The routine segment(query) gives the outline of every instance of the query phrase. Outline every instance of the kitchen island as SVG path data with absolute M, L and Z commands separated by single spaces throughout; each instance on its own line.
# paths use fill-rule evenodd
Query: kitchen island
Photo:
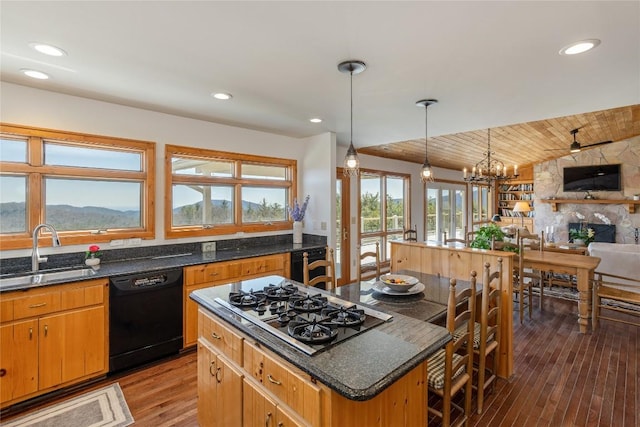
M 269 285 L 279 286 L 291 281 L 279 276 L 269 276 L 195 291 L 189 296 L 200 305 L 198 350 L 199 416 L 202 425 L 242 425 L 242 419 L 248 425 L 273 421 L 273 425 L 286 425 L 357 426 L 426 425 L 426 404 L 427 400 L 426 359 L 450 340 L 448 332 L 442 327 L 397 313 L 389 313 L 393 318 L 314 354 L 309 355 L 221 304 L 229 299 L 230 294 L 262 289 Z M 331 293 L 313 288 L 312 293 L 326 297 L 333 302 Z

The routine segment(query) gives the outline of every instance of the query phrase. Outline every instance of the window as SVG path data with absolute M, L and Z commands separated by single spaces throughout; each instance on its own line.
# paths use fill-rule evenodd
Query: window
M 458 238 L 465 239 L 466 221 L 466 185 L 435 181 L 427 183 L 425 190 L 426 209 L 425 216 L 426 240 L 441 241 L 443 238 L 443 232 L 447 233 L 448 238 Z
M 410 176 L 402 174 L 362 170 L 360 177 L 360 241 L 361 253 L 375 251 L 375 243 L 379 242 L 381 262 L 390 260 L 390 242 L 394 240 L 402 240 L 404 228 L 409 228 L 409 206 Z
M 295 192 L 296 160 L 273 158 L 168 145 L 165 152 L 165 160 L 167 167 L 166 192 L 168 196 L 165 208 L 166 237 L 170 238 L 230 234 L 242 231 L 251 232 L 289 229 L 293 226 L 289 220 L 287 206 L 291 205 Z
M 0 233 L 2 237 L 1 249 L 27 248 L 31 246 L 31 231 L 40 223 L 50 223 L 59 233 L 63 244 L 89 243 L 135 237 L 154 238 L 154 212 L 147 208 L 153 205 L 155 143 L 9 125 L 1 125 L 0 146 Z
M 488 186 L 472 185 L 472 214 L 473 230 L 480 226 L 480 225 L 489 221 L 492 215 L 490 199 L 491 194 Z

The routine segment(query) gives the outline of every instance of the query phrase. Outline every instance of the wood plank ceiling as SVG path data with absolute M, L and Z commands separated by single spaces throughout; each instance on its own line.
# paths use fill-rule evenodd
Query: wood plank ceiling
M 640 104 L 612 109 L 499 127 L 491 129 L 491 145 L 492 157 L 503 162 L 511 173 L 513 164 L 521 166 L 539 163 L 568 155 L 573 138 L 569 131 L 576 128 L 581 128 L 575 138 L 583 146 L 610 140 L 614 142 L 625 140 L 640 135 Z M 487 129 L 430 137 L 428 141 L 429 162 L 434 166 L 451 169 L 462 170 L 465 166 L 469 169 L 485 157 L 487 149 Z M 359 148 L 358 153 L 422 164 L 425 158 L 425 143 L 424 138 Z

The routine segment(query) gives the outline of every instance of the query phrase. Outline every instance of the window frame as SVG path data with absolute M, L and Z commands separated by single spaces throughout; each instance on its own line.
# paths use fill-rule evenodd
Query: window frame
M 404 212 L 405 228 L 410 227 L 411 221 L 411 174 L 370 169 L 360 169 L 360 173 L 357 180 L 358 208 L 358 246 L 364 251 L 362 244 L 364 238 L 380 239 L 380 253 L 381 267 L 386 268 L 390 265 L 390 251 L 386 250 L 388 249 L 388 236 L 398 235 L 402 236 L 403 230 L 399 230 L 387 231 L 387 177 L 403 179 L 405 184 L 404 189 Z M 384 194 L 380 194 L 381 224 L 381 231 L 363 232 L 360 219 L 362 215 L 362 194 L 361 177 L 366 174 L 377 175 L 381 180 L 381 190 L 384 190 Z M 360 257 L 358 253 L 358 263 Z
M 151 142 L 57 130 L 30 127 L 26 126 L 0 123 L 0 133 L 25 139 L 27 144 L 27 158 L 25 163 L 0 161 L 0 168 L 3 175 L 25 176 L 27 180 L 26 209 L 27 209 L 26 230 L 22 233 L 0 234 L 0 250 L 31 248 L 32 244 L 32 230 L 39 224 L 45 222 L 46 201 L 44 191 L 44 181 L 49 177 L 71 179 L 76 178 L 113 181 L 141 181 L 141 194 L 140 202 L 141 228 L 136 228 L 97 230 L 75 230 L 59 231 L 58 235 L 64 245 L 104 242 L 119 239 L 132 238 L 155 239 L 155 143 Z M 133 152 L 141 155 L 141 171 L 134 171 L 68 166 L 44 165 L 44 145 L 47 141 L 65 145 Z M 51 240 L 48 231 L 42 230 L 44 244 L 50 244 Z
M 164 210 L 165 221 L 164 234 L 167 239 L 190 237 L 201 237 L 234 234 L 240 232 L 262 232 L 288 230 L 293 228 L 293 222 L 287 213 L 285 220 L 246 223 L 242 223 L 242 210 L 241 195 L 243 186 L 254 187 L 284 188 L 287 192 L 287 203 L 284 208 L 287 209 L 297 195 L 297 160 L 212 150 L 167 144 L 165 148 L 165 192 L 166 196 Z M 209 225 L 173 226 L 173 184 L 218 185 L 231 185 L 234 189 L 234 215 L 232 224 Z M 233 162 L 233 177 L 214 177 L 180 174 L 173 174 L 172 165 L 173 156 L 184 158 L 207 160 L 217 160 Z M 246 178 L 241 177 L 242 165 L 247 163 L 284 167 L 287 171 L 285 180 Z

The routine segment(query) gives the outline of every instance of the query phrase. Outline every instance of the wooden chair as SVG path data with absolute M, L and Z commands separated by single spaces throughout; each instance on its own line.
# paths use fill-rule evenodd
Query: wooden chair
M 336 288 L 335 267 L 334 257 L 332 248 L 327 248 L 326 253 L 326 260 L 319 260 L 309 263 L 307 251 L 303 253 L 303 283 L 307 286 L 316 286 L 317 284 L 324 283 L 326 290 L 332 290 Z M 310 279 L 310 272 L 317 268 L 323 268 L 323 274 L 318 275 Z
M 429 390 L 428 394 L 438 396 L 442 403 L 442 409 L 438 410 L 433 404 L 429 403 L 428 408 L 429 413 L 441 418 L 443 426 L 451 426 L 451 412 L 452 406 L 462 413 L 462 417 L 457 425 L 468 425 L 471 412 L 472 376 L 473 371 L 472 344 L 471 338 L 474 334 L 474 326 L 475 286 L 456 293 L 456 279 L 452 278 L 450 282 L 450 289 L 448 301 L 446 326 L 453 337 L 452 341 L 448 342 L 444 349 L 440 349 L 429 358 L 427 364 L 427 378 Z M 464 408 L 451 401 L 460 390 L 464 390 Z M 466 306 L 462 301 L 466 301 Z
M 371 272 L 375 271 L 375 280 L 379 280 L 380 276 L 381 269 L 380 262 L 380 254 L 379 243 L 377 240 L 375 243 L 375 251 L 371 251 L 360 253 L 358 265 L 358 272 L 357 276 L 359 281 L 367 280 L 371 278 Z M 361 248 L 359 244 L 358 248 L 358 252 L 360 252 Z M 371 262 L 371 258 L 373 258 L 373 262 Z
M 634 310 L 627 308 L 623 305 L 602 305 L 602 298 L 617 302 L 640 305 L 640 278 L 632 278 L 604 273 L 596 272 L 593 282 L 592 300 L 592 321 L 593 331 L 595 331 L 599 325 L 599 320 L 602 319 L 640 326 L 640 311 Z M 611 317 L 602 313 L 603 309 L 622 313 L 627 316 L 621 316 Z M 637 321 L 629 321 L 629 316 L 638 317 Z
M 467 239 L 468 234 L 466 226 L 465 229 L 464 234 L 465 238 L 449 238 L 447 237 L 447 233 L 445 230 L 443 233 L 444 239 L 443 237 L 443 242 L 444 244 L 453 243 L 461 243 L 467 246 L 469 242 Z
M 498 258 L 497 270 L 491 273 L 489 263 L 484 263 L 483 286 L 479 316 L 479 324 L 474 325 L 474 331 L 479 328 L 479 333 L 474 333 L 474 341 L 473 352 L 478 365 L 476 386 L 477 392 L 477 413 L 481 414 L 483 410 L 485 390 L 496 381 L 499 361 L 499 353 L 501 314 L 500 306 L 502 275 L 502 258 Z M 487 370 L 487 360 L 492 360 L 492 367 Z M 472 272 L 472 286 L 475 286 L 475 272 Z
M 526 232 L 523 233 L 519 231 L 517 236 L 518 244 L 517 269 L 514 273 L 514 292 L 518 298 L 518 306 L 520 323 L 523 324 L 524 314 L 524 307 L 527 306 L 530 320 L 532 317 L 533 295 L 533 287 L 538 286 L 540 290 L 539 297 L 540 310 L 542 311 L 544 294 L 544 276 L 542 271 L 526 269 L 524 267 L 523 255 L 525 250 L 537 250 L 544 251 L 543 235 L 538 235 Z M 528 301 L 525 305 L 525 296 Z
M 403 233 L 403 239 L 406 241 L 417 241 L 417 227 L 415 224 L 413 229 L 405 229 Z

